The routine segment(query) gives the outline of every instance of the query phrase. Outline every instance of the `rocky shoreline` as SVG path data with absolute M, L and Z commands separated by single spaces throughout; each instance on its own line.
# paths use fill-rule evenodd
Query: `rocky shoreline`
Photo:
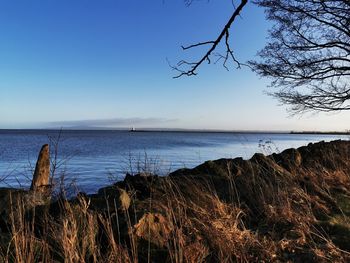
M 69 200 L 62 198 L 55 200 L 50 198 L 48 146 L 43 146 L 37 164 L 31 189 L 27 191 L 16 189 L 0 189 L 0 261 L 17 262 L 24 258 L 29 262 L 204 262 L 350 262 L 350 141 L 321 142 L 271 155 L 255 154 L 249 161 L 239 158 L 208 161 L 192 169 L 180 169 L 164 177 L 151 174 L 126 175 L 125 180 L 100 189 L 96 194 L 88 195 L 81 193 Z

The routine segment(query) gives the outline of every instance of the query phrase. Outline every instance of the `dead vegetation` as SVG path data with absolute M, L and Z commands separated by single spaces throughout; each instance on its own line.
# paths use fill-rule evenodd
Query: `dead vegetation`
M 272 262 L 349 262 L 350 255 L 350 142 L 335 141 L 330 143 L 320 143 L 268 156 L 258 154 L 248 161 L 239 158 L 209 161 L 193 169 L 179 170 L 164 178 L 148 174 L 127 175 L 124 181 L 102 189 L 95 195 L 80 194 L 70 201 L 60 199 L 48 205 L 27 208 L 25 201 L 18 196 L 12 199 L 6 221 L 2 211 L 0 261 L 5 262 Z

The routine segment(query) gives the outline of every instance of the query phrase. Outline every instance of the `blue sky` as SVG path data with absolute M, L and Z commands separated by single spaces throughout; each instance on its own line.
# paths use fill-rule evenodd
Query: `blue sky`
M 136 0 L 61 0 L 39 1 L 3 0 L 0 4 L 0 128 L 36 128 L 80 126 L 140 127 L 204 129 L 264 130 L 347 130 L 350 119 L 349 113 L 306 115 L 289 118 L 285 106 L 278 106 L 278 101 L 263 94 L 269 82 L 265 79 L 261 79 L 247 69 L 235 70 L 232 64 L 229 72 L 219 65 L 204 65 L 200 68 L 198 76 L 173 79 L 176 74 L 167 64 L 167 59 L 174 64 L 183 58 L 194 59 L 201 54 L 201 50 L 183 52 L 179 46 L 215 38 L 232 11 L 231 1 L 196 1 L 188 8 L 182 0 L 156 0 L 152 1 Z M 249 4 L 244 10 L 241 19 L 232 27 L 231 42 L 238 58 L 243 61 L 254 58 L 256 52 L 264 46 L 267 30 L 271 25 L 265 21 L 263 10 Z

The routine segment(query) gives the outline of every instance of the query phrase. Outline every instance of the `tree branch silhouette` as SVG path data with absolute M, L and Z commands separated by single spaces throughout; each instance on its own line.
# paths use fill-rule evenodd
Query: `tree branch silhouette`
M 182 46 L 182 50 L 187 50 L 199 47 L 208 45 L 209 47 L 206 53 L 197 61 L 191 62 L 192 61 L 183 60 L 179 61 L 176 66 L 170 66 L 176 71 L 180 73 L 173 78 L 178 78 L 182 76 L 190 76 L 197 75 L 197 70 L 206 60 L 210 65 L 211 61 L 211 56 L 216 56 L 217 58 L 216 62 L 223 60 L 223 66 L 227 69 L 229 68 L 225 65 L 230 58 L 235 62 L 238 68 L 241 66 L 241 63 L 236 59 L 232 50 L 230 46 L 229 39 L 229 30 L 231 26 L 239 15 L 243 8 L 247 4 L 248 0 L 241 0 L 239 5 L 235 9 L 230 18 L 216 39 L 208 41 L 198 43 L 187 46 Z M 225 54 L 223 55 L 219 53 L 213 53 L 216 49 L 219 44 L 224 41 L 226 49 Z M 187 1 L 188 5 L 193 1 Z
M 274 25 L 269 32 L 269 38 L 265 48 L 258 53 L 259 60 L 249 61 L 247 65 L 237 60 L 230 45 L 230 28 L 249 0 L 241 0 L 236 8 L 233 2 L 234 11 L 216 39 L 200 42 L 182 47 L 183 51 L 204 47 L 208 47 L 207 51 L 197 60 L 192 61 L 184 60 L 179 61 L 176 66 L 170 66 L 179 73 L 174 78 L 197 75 L 198 68 L 206 61 L 209 65 L 215 56 L 214 64 L 221 61 L 224 68 L 228 70 L 227 61 L 232 61 L 239 69 L 243 64 L 249 67 L 262 77 L 271 78 L 271 86 L 279 90 L 268 93 L 275 97 L 283 104 L 289 105 L 292 113 L 301 113 L 309 111 L 337 111 L 350 110 L 350 0 L 250 0 L 255 4 L 264 9 L 268 20 L 272 21 Z M 217 51 L 220 44 L 224 45 L 225 51 L 221 53 Z M 195 0 L 185 0 L 185 4 L 189 5 Z
M 283 104 L 289 105 L 292 114 L 310 111 L 325 111 L 323 112 L 350 110 L 350 0 L 344 0 L 263 0 L 256 0 L 255 3 L 264 8 L 267 14 L 267 18 L 275 23 L 270 32 L 269 40 L 264 49 L 259 52 L 260 60 L 248 62 L 257 74 L 271 79 L 271 86 L 279 89 L 279 91 L 268 93 L 276 98 Z

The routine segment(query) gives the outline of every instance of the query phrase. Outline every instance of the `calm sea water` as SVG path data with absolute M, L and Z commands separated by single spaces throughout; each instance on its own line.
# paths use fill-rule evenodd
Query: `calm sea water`
M 64 175 L 66 185 L 70 184 L 82 191 L 91 193 L 116 180 L 122 179 L 126 172 L 136 172 L 146 170 L 163 175 L 178 168 L 186 167 L 191 168 L 207 160 L 238 157 L 249 158 L 256 152 L 261 152 L 267 154 L 278 152 L 291 147 L 297 147 L 322 140 L 328 141 L 336 139 L 350 140 L 348 135 L 314 135 L 280 134 L 217 133 L 201 132 L 139 132 L 117 131 L 61 131 L 33 130 L 0 130 L 0 186 L 23 187 L 29 186 L 38 153 L 43 144 L 50 143 L 51 147 L 51 157 L 55 156 L 53 142 L 57 142 L 58 138 L 56 179 Z

